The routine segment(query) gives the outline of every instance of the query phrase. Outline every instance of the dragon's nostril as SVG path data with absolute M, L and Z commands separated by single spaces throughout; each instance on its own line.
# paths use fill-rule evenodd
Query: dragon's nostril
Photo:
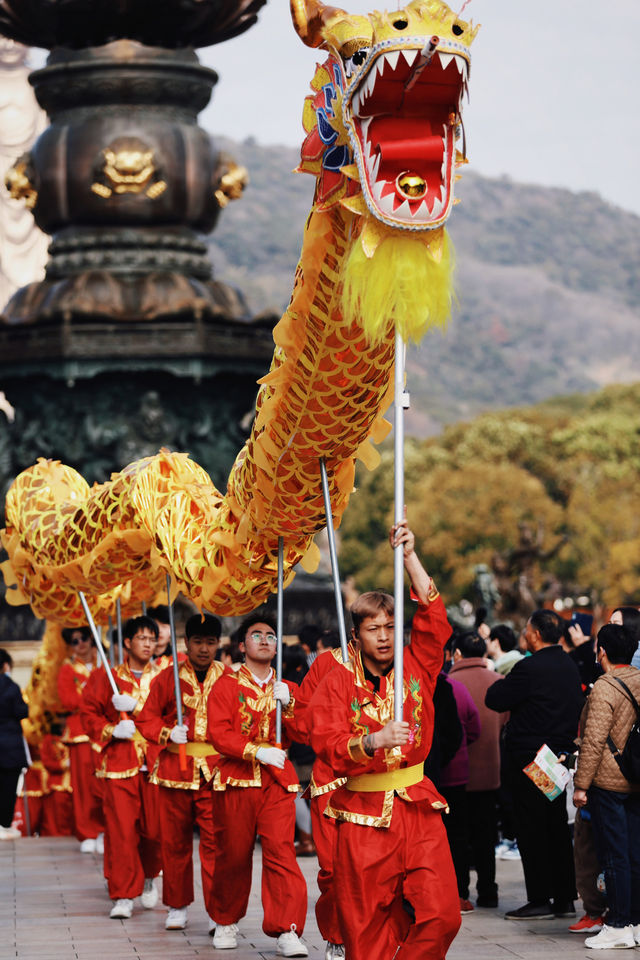
M 398 30 L 402 30 L 406 29 L 408 25 L 408 21 L 403 18 L 399 18 L 392 22 L 394 27 Z
M 460 25 L 455 23 L 452 27 L 452 31 L 454 35 L 459 36 L 463 33 L 464 33 L 464 28 Z

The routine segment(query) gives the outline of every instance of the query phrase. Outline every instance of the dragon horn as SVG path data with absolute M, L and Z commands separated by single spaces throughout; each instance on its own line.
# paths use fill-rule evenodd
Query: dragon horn
M 336 15 L 347 13 L 339 8 L 324 5 L 318 0 L 290 0 L 290 6 L 293 23 L 296 31 L 305 44 L 311 47 L 321 47 L 324 42 L 322 30 L 326 23 Z

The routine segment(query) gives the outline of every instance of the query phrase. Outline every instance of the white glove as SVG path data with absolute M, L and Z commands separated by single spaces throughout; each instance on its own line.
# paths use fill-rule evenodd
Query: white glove
M 168 738 L 174 743 L 179 744 L 184 744 L 187 742 L 188 734 L 188 730 L 187 726 L 183 724 L 184 725 L 177 725 L 173 727 Z
M 273 766 L 280 769 L 284 768 L 286 757 L 286 753 L 284 750 L 274 747 L 259 747 L 256 753 L 256 757 L 260 763 Z
M 131 740 L 135 733 L 135 724 L 133 720 L 126 719 L 128 720 L 120 720 L 112 732 L 112 736 L 119 739 L 127 740 Z
M 285 682 L 276 680 L 273 684 L 273 690 L 274 698 L 277 700 L 285 707 L 290 703 L 290 692 L 289 688 Z
M 130 712 L 134 710 L 138 703 L 137 699 L 127 694 L 120 693 L 112 695 L 111 701 L 115 709 L 120 712 Z

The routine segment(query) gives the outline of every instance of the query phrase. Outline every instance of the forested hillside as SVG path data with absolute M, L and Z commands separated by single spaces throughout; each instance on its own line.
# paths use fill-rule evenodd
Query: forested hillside
M 450 230 L 456 246 L 458 305 L 446 334 L 434 333 L 408 355 L 409 386 L 413 400 L 407 430 L 418 437 L 437 432 L 441 426 L 486 410 L 537 402 L 560 393 L 586 392 L 609 383 L 633 381 L 640 370 L 640 338 L 637 334 L 640 317 L 640 218 L 604 203 L 597 195 L 513 183 L 507 179 L 490 180 L 466 171 L 457 189 L 462 202 L 451 215 Z M 298 152 L 290 148 L 223 141 L 218 143 L 248 168 L 252 180 L 243 198 L 225 210 L 209 243 L 217 276 L 243 290 L 254 312 L 271 309 L 282 312 L 288 300 L 313 190 L 313 177 L 291 173 L 298 161 Z
M 407 443 L 406 470 L 406 499 L 411 525 L 417 533 L 419 549 L 448 603 L 470 595 L 475 565 L 508 556 L 519 545 L 522 523 L 540 535 L 540 554 L 554 554 L 540 565 L 549 575 L 547 584 L 539 577 L 534 587 L 550 596 L 556 591 L 585 594 L 614 606 L 626 601 L 640 602 L 640 382 L 633 385 L 608 387 L 594 394 L 558 398 L 533 407 L 487 414 L 468 422 L 446 427 L 440 437 Z M 393 452 L 385 446 L 380 467 L 371 473 L 359 468 L 355 491 L 340 527 L 342 576 L 353 575 L 359 590 L 393 582 L 392 558 L 385 540 L 393 505 Z

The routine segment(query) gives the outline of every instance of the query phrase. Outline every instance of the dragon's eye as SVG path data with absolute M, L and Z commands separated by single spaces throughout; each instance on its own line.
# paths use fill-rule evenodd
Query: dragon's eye
M 457 23 L 455 23 L 452 27 L 452 33 L 457 36 L 459 36 L 464 33 L 464 27 Z
M 368 47 L 361 47 L 352 54 L 354 55 L 344 58 L 344 65 L 345 73 L 348 78 L 352 76 L 355 70 L 363 65 L 367 58 L 370 48 Z
M 394 28 L 398 30 L 402 30 L 406 29 L 408 25 L 408 21 L 404 18 L 397 18 L 393 23 Z

